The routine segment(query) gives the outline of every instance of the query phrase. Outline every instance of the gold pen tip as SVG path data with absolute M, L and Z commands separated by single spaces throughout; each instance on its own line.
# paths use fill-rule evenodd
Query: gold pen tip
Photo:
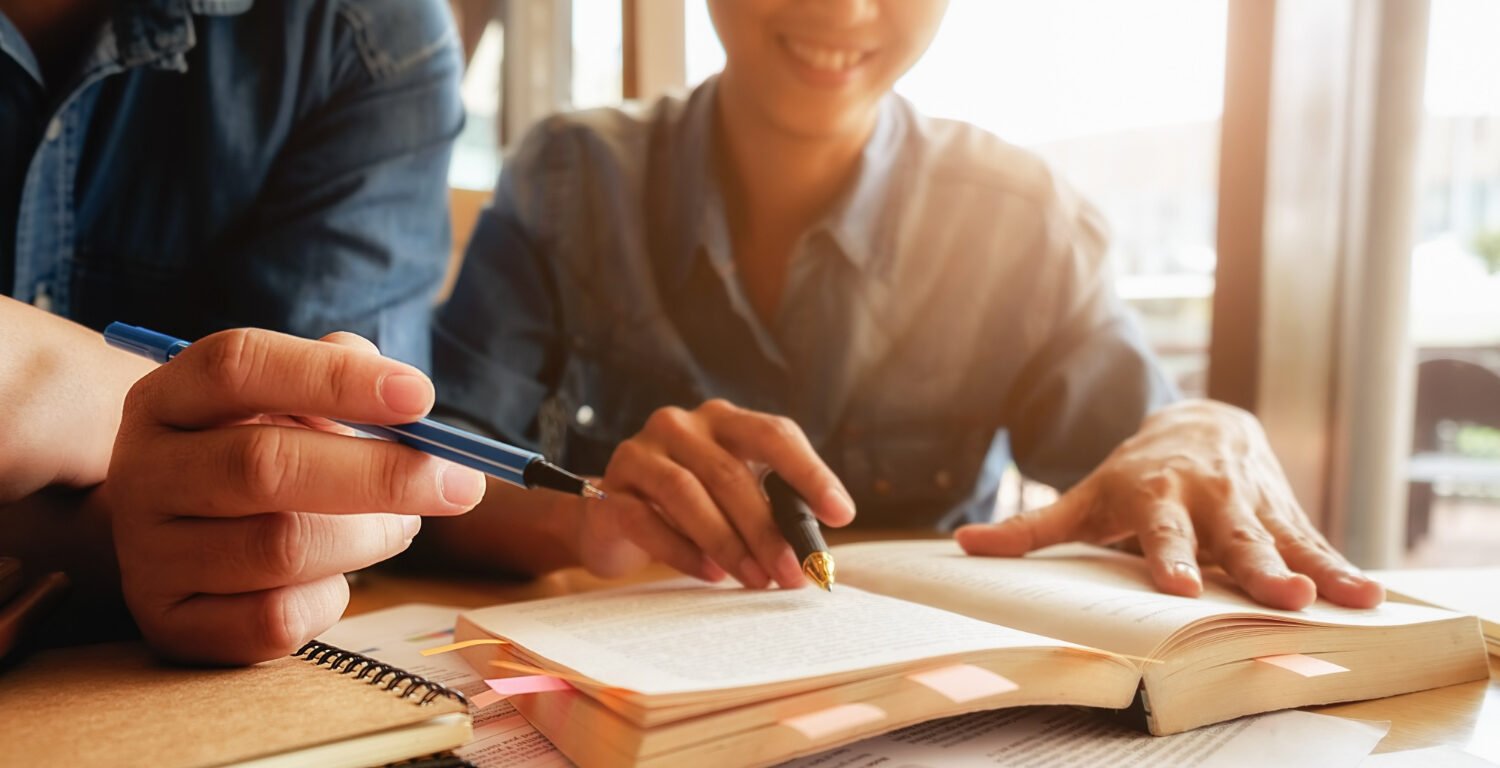
M 807 577 L 827 592 L 831 592 L 831 588 L 835 582 L 835 565 L 831 554 L 825 551 L 818 551 L 810 554 L 803 560 L 802 569 Z
M 581 495 L 586 498 L 593 499 L 602 500 L 607 498 L 607 494 L 597 487 L 590 483 L 585 482 L 582 489 Z

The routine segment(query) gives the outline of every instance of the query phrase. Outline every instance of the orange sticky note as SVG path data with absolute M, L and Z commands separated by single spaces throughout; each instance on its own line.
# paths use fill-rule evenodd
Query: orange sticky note
M 564 690 L 573 690 L 573 686 L 565 680 L 547 675 L 531 675 L 524 676 L 490 679 L 484 680 L 493 692 L 504 697 L 515 695 Z
M 886 713 L 878 707 L 863 703 L 856 703 L 837 706 L 785 719 L 780 722 L 795 729 L 811 740 L 818 740 L 826 736 L 882 720 L 886 717 Z
M 487 690 L 469 697 L 471 704 L 477 709 L 483 709 L 507 698 L 495 692 Z
M 961 703 L 1018 690 L 1019 685 L 1008 679 L 985 668 L 967 664 L 960 664 L 908 675 L 908 678 L 937 692 L 957 703 Z
M 1301 654 L 1286 654 L 1273 656 L 1259 657 L 1255 660 L 1288 670 L 1305 677 L 1314 677 L 1350 671 L 1349 669 L 1328 661 Z
M 507 644 L 507 641 L 491 638 L 477 639 L 453 643 L 424 649 L 420 651 L 421 655 L 428 656 L 454 651 L 465 648 L 479 645 L 494 644 Z

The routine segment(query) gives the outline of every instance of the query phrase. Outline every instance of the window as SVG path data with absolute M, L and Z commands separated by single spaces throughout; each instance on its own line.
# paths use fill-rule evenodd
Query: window
M 1412 262 L 1410 338 L 1418 367 L 1407 529 L 1408 561 L 1414 565 L 1484 565 L 1500 545 L 1500 90 L 1494 87 L 1493 73 L 1500 69 L 1500 54 L 1487 33 L 1500 25 L 1500 5 L 1484 0 L 1433 0 L 1430 14 L 1424 115 L 1418 174 L 1416 233 Z

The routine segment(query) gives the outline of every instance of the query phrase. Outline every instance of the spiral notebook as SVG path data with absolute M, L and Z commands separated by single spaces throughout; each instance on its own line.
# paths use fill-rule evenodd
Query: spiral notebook
M 180 768 L 233 765 L 248 768 L 286 768 L 304 766 L 363 768 L 429 755 L 463 745 L 472 734 L 468 704 L 462 694 L 372 659 L 314 641 L 292 656 L 247 668 L 195 669 L 163 665 L 137 644 L 113 644 L 39 653 L 0 677 L 0 767 L 45 765 Z

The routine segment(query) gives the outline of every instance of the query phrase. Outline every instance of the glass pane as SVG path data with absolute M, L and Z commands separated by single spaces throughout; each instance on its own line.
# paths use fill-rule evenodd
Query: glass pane
M 1500 92 L 1493 75 L 1500 70 L 1500 48 L 1494 45 L 1492 31 L 1500 27 L 1500 5 L 1489 0 L 1432 0 L 1430 18 L 1424 119 L 1418 177 L 1416 240 L 1412 263 L 1410 336 L 1418 366 L 1408 516 L 1408 563 L 1413 567 L 1493 564 L 1500 547 Z
M 953 0 L 940 30 L 926 56 L 897 85 L 897 90 L 927 114 L 969 121 L 1038 152 L 1103 211 L 1113 230 L 1112 257 L 1119 274 L 1119 290 L 1141 313 L 1149 336 L 1169 371 L 1188 395 L 1204 393 L 1215 252 L 1217 150 L 1223 93 L 1227 0 L 1049 0 Z M 703 3 L 687 2 L 687 80 L 695 84 L 722 67 L 723 57 Z
M 623 55 L 622 0 L 572 0 L 572 103 L 577 109 L 617 105 L 622 101 L 623 85 Z
M 498 124 L 501 96 L 504 30 L 499 20 L 465 17 L 463 24 L 482 23 L 483 31 L 467 63 L 461 88 L 461 96 L 466 110 L 466 124 L 455 144 L 449 172 L 449 186 L 462 189 L 483 190 L 493 188 L 498 173 L 500 152 Z

